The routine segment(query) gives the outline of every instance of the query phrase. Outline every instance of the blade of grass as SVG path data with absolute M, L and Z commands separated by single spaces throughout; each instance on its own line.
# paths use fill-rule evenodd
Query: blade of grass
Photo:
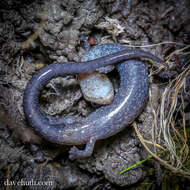
M 126 169 L 121 171 L 120 174 L 122 174 L 132 169 L 141 164 L 145 162 L 153 157 L 151 154 L 150 156 L 149 156 L 145 159 L 127 168 Z
M 122 174 L 130 170 L 143 163 L 147 161 L 153 157 L 152 155 L 149 155 L 147 158 L 137 163 L 136 163 L 133 165 L 121 171 L 120 174 Z M 158 155 L 163 153 L 164 151 L 160 152 L 158 152 Z

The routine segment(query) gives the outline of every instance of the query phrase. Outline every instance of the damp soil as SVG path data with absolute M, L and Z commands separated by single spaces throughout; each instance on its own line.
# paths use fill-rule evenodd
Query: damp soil
M 120 171 L 142 160 L 146 154 L 133 129 L 129 127 L 122 133 L 96 144 L 93 156 L 82 160 L 71 161 L 68 157 L 69 146 L 61 146 L 50 143 L 43 139 L 31 129 L 24 115 L 22 105 L 23 93 L 27 83 L 34 73 L 45 65 L 57 62 L 74 61 L 79 61 L 85 50 L 84 43 L 80 36 L 85 35 L 91 46 L 106 43 L 120 43 L 125 45 L 142 46 L 143 50 L 148 51 L 164 59 L 172 52 L 190 44 L 190 0 L 172 0 L 162 1 L 150 0 L 146 1 L 142 0 L 55 0 L 48 1 L 0 0 L 0 7 L 0 189 L 17 189 L 21 190 L 28 189 L 60 189 L 93 190 L 148 189 L 181 189 L 188 190 L 190 182 L 185 178 L 176 176 L 161 166 L 155 161 L 147 162 L 120 176 Z M 67 115 L 79 115 L 84 117 L 97 108 L 97 106 L 88 102 L 84 99 L 76 76 L 68 76 L 54 79 L 44 88 L 41 98 L 41 109 L 48 114 L 63 117 Z M 173 63 L 168 70 L 163 70 L 152 77 L 151 89 L 155 106 L 159 104 L 160 93 L 168 82 L 176 77 L 188 66 L 190 58 L 188 54 L 173 56 L 171 60 Z M 153 119 L 149 110 L 150 106 L 147 102 L 147 107 L 137 121 L 139 125 L 146 124 L 144 131 L 148 139 L 151 133 L 151 123 Z M 184 99 L 185 112 L 190 113 L 190 74 L 186 80 Z M 116 90 L 118 87 L 118 78 L 111 73 L 110 77 Z M 152 65 L 145 61 L 151 73 L 161 65 L 156 64 Z M 155 46 L 144 47 L 148 45 L 171 41 L 176 43 L 166 43 Z

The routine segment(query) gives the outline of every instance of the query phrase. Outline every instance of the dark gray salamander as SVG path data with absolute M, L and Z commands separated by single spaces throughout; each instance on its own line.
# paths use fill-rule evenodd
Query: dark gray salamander
M 105 44 L 96 47 L 88 52 L 86 54 L 83 58 L 84 62 L 78 63 L 70 62 L 72 63 L 67 63 L 51 64 L 36 72 L 28 83 L 24 93 L 23 106 L 26 117 L 30 125 L 40 134 L 46 139 L 54 143 L 71 145 L 86 144 L 85 150 L 80 150 L 73 146 L 70 151 L 70 159 L 80 158 L 89 156 L 92 154 L 95 142 L 100 139 L 104 139 L 117 133 L 127 126 L 130 123 L 140 114 L 146 102 L 148 95 L 148 76 L 146 66 L 140 61 L 133 60 L 125 61 L 129 59 L 142 57 L 151 59 L 160 63 L 164 63 L 161 59 L 149 53 L 139 50 L 130 50 L 118 44 Z M 117 69 L 120 75 L 120 87 L 113 101 L 110 105 L 100 107 L 86 118 L 78 117 L 59 118 L 59 119 L 48 116 L 41 112 L 39 106 L 39 98 L 41 89 L 47 84 L 50 79 L 59 76 L 93 72 L 98 68 L 112 64 L 116 64 L 117 63 L 122 63 L 117 65 Z M 94 59 L 90 61 L 86 60 Z

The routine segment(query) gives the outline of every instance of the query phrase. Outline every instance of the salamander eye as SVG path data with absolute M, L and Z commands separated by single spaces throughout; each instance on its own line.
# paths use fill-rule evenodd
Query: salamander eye
M 101 105 L 91 102 L 91 106 L 94 108 L 96 108 L 96 109 L 100 107 Z

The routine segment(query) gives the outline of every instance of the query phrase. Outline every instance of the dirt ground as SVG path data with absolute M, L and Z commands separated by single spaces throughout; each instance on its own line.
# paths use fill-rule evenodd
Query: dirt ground
M 165 60 L 171 53 L 190 45 L 190 0 L 168 0 L 164 1 L 148 0 L 59 0 L 42 1 L 38 0 L 0 0 L 0 6 L 0 189 L 32 189 L 53 189 L 99 190 L 140 189 L 153 190 L 157 188 L 167 190 L 179 189 L 190 190 L 190 181 L 186 178 L 176 175 L 167 170 L 156 161 L 152 159 L 121 175 L 119 172 L 146 158 L 148 154 L 140 142 L 133 128 L 129 127 L 121 133 L 103 141 L 97 143 L 93 155 L 89 158 L 71 161 L 68 157 L 69 146 L 59 146 L 46 141 L 33 131 L 27 122 L 22 108 L 23 94 L 27 83 L 34 73 L 45 65 L 58 62 L 73 61 L 79 61 L 85 51 L 85 44 L 80 35 L 86 36 L 91 46 L 107 43 L 118 43 L 133 47 L 143 46 L 139 48 L 149 52 Z M 88 102 L 84 99 L 76 76 L 68 76 L 55 79 L 44 88 L 40 101 L 42 110 L 48 114 L 61 116 L 72 115 L 86 116 L 98 107 Z M 149 139 L 152 133 L 152 123 L 154 119 L 150 111 L 152 101 L 155 107 L 159 107 L 161 94 L 168 83 L 180 75 L 189 64 L 190 56 L 188 47 L 183 54 L 178 53 L 171 57 L 171 63 L 168 70 L 163 70 L 150 77 L 150 90 L 152 94 L 143 112 L 136 121 L 142 133 Z M 190 132 L 188 116 L 190 112 L 190 74 L 186 78 L 185 92 L 183 94 L 185 112 L 187 113 L 187 131 Z M 160 67 L 159 63 L 152 64 L 145 60 L 150 74 Z M 119 85 L 118 79 L 113 71 L 109 76 L 116 90 Z M 179 124 L 182 120 L 182 116 L 178 115 Z

